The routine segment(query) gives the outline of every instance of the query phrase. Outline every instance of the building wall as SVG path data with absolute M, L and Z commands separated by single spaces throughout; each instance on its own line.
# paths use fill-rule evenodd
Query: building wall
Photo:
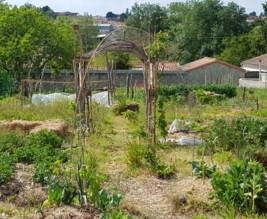
M 182 83 L 187 84 L 196 84 L 215 83 L 231 83 L 238 84 L 239 78 L 244 78 L 244 72 L 231 68 L 216 63 L 190 72 L 176 71 L 164 71 L 164 72 L 160 80 L 161 83 L 165 85 L 173 85 Z M 127 77 L 132 78 L 132 83 L 137 82 L 139 85 L 143 83 L 143 70 L 117 70 L 113 75 L 116 86 L 125 86 Z M 95 83 L 93 88 L 101 89 L 102 88 L 107 87 L 107 82 L 108 78 L 107 71 L 103 70 L 95 70 L 90 73 L 90 81 L 104 81 L 101 83 Z M 43 80 L 66 81 L 74 81 L 74 73 L 63 73 L 60 75 L 55 76 L 51 76 L 50 71 L 45 71 Z M 70 88 L 74 87 L 74 85 L 67 84 L 59 85 L 51 83 L 51 87 L 59 89 Z M 50 85 L 48 83 L 47 85 L 43 85 L 44 89 L 49 89 Z
M 238 84 L 239 79 L 245 77 L 245 72 L 242 71 L 219 63 L 212 63 L 212 64 L 193 70 L 192 71 L 185 74 L 185 78 L 188 84 L 203 84 L 207 83 L 216 84 L 226 84 L 224 83 Z

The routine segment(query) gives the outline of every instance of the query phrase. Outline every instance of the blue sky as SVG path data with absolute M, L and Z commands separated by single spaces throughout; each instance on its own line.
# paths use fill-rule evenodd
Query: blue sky
M 167 6 L 171 2 L 175 2 L 175 0 L 133 0 L 6 0 L 5 2 L 12 5 L 17 5 L 19 6 L 28 3 L 32 4 L 38 7 L 46 6 L 47 5 L 55 11 L 60 12 L 66 11 L 77 12 L 81 14 L 87 12 L 92 15 L 100 15 L 105 16 L 108 11 L 119 14 L 125 12 L 127 7 L 129 10 L 135 2 L 139 3 L 143 3 L 147 2 L 152 3 L 158 3 L 163 6 Z M 258 14 L 263 11 L 262 4 L 266 0 L 220 0 L 226 4 L 232 1 L 245 8 L 247 13 L 254 11 Z M 185 2 L 185 0 L 180 0 L 180 2 Z

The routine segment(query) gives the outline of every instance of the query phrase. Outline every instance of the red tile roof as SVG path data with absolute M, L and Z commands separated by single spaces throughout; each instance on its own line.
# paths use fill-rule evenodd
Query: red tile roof
M 201 68 L 214 63 L 219 63 L 223 65 L 225 65 L 231 68 L 232 68 L 245 72 L 245 70 L 241 68 L 236 66 L 219 60 L 215 58 L 208 57 L 204 57 L 204 58 L 197 60 L 187 64 L 181 66 L 180 68 L 181 70 L 189 72 L 199 68 Z

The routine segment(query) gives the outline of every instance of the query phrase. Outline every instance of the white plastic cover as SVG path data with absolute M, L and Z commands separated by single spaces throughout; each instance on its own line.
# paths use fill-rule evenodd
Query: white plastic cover
M 50 103 L 52 103 L 56 101 L 65 100 L 75 101 L 76 97 L 76 94 L 64 93 L 53 93 L 51 94 L 33 94 L 32 99 L 32 104 L 37 105 L 42 104 L 46 105 Z M 108 92 L 106 91 L 98 93 L 92 95 L 92 100 L 102 105 L 108 106 Z

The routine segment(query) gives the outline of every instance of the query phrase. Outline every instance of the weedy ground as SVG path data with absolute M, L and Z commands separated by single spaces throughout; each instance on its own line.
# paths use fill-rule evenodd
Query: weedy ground
M 164 163 L 173 165 L 176 173 L 168 179 L 161 179 L 150 169 L 148 164 L 142 161 L 139 167 L 132 168 L 129 163 L 129 145 L 134 142 L 145 143 L 142 131 L 145 126 L 145 112 L 143 91 L 138 91 L 136 99 L 124 98 L 124 89 L 118 89 L 116 99 L 119 103 L 123 99 L 127 102 L 137 102 L 140 106 L 140 112 L 131 117 L 126 115 L 116 115 L 111 108 L 105 108 L 95 103 L 93 119 L 94 132 L 87 135 L 84 147 L 86 153 L 93 154 L 96 158 L 99 171 L 105 178 L 104 186 L 108 191 L 122 194 L 123 200 L 121 208 L 125 210 L 134 218 L 218 218 L 208 198 L 209 194 L 212 190 L 210 179 L 202 178 L 198 179 L 193 175 L 190 161 L 194 160 L 203 160 L 209 164 L 217 164 L 219 168 L 224 169 L 231 160 L 223 159 L 223 155 L 215 157 L 198 153 L 197 147 L 181 146 L 170 144 L 156 146 L 157 154 Z M 246 116 L 254 116 L 263 119 L 267 116 L 267 90 L 255 90 L 247 93 L 244 101 L 242 92 L 240 88 L 237 97 L 224 100 L 220 103 L 203 105 L 193 102 L 180 103 L 173 101 L 165 102 L 165 114 L 168 127 L 175 118 L 181 119 L 199 124 L 201 129 L 208 129 L 215 119 L 220 118 L 227 119 Z M 16 98 L 11 98 L 0 101 L 0 120 L 7 120 L 21 119 L 28 120 L 65 119 L 75 135 L 74 123 L 75 117 L 73 104 L 66 102 L 55 103 L 45 106 L 34 106 L 29 103 L 23 104 Z M 41 216 L 34 211 L 41 205 L 46 198 L 44 194 L 40 200 L 36 200 L 35 193 L 27 194 L 28 196 L 19 197 L 15 194 L 10 193 L 6 198 L 0 197 L 0 218 L 37 218 Z M 11 185 L 17 180 L 21 180 L 25 183 L 20 183 L 20 187 L 26 187 L 31 190 L 34 185 L 40 194 L 47 189 L 37 184 L 32 184 L 31 166 L 24 166 L 16 166 L 16 170 L 11 181 L 6 184 Z M 71 156 L 71 169 L 75 171 L 79 161 L 79 152 L 74 151 Z M 202 130 L 196 134 L 199 138 L 203 134 Z M 67 147 L 72 144 L 71 140 L 66 142 Z M 0 135 L 7 134 L 2 129 Z M 257 110 L 257 98 L 259 107 Z

